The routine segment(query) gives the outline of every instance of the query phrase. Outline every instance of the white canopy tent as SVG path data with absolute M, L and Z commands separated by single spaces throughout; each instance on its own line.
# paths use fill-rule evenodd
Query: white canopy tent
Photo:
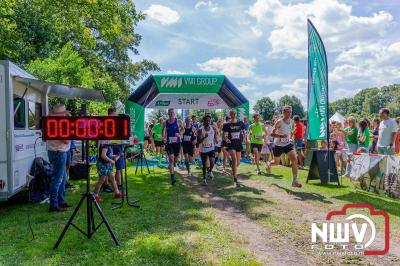
M 340 122 L 343 126 L 345 119 L 339 112 L 336 112 L 329 120 L 330 122 L 337 121 L 335 122 Z

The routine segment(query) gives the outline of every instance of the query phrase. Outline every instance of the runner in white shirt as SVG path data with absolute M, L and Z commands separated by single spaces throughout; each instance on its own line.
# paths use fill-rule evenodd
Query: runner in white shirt
M 297 177 L 298 173 L 297 158 L 296 152 L 294 150 L 292 135 L 293 126 L 294 124 L 291 118 L 292 114 L 292 106 L 283 106 L 283 117 L 276 122 L 273 130 L 271 136 L 274 137 L 274 147 L 273 151 L 274 157 L 274 164 L 278 166 L 280 162 L 280 158 L 282 154 L 287 154 L 292 164 L 292 175 L 293 173 L 292 187 L 301 187 L 301 184 L 298 182 Z
M 215 144 L 217 141 L 217 137 L 216 130 L 215 126 L 211 125 L 211 114 L 206 114 L 204 118 L 203 126 L 198 130 L 197 135 L 198 142 L 200 145 L 200 154 L 202 163 L 203 175 L 203 185 L 206 186 L 208 185 L 206 177 L 207 169 L 207 158 L 209 161 L 209 167 L 207 177 L 211 178 L 213 177 L 212 172 L 214 166 L 215 160 Z

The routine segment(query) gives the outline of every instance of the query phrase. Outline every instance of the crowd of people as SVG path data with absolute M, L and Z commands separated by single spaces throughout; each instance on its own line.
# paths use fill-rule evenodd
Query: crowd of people
M 400 117 L 396 119 L 391 118 L 389 110 L 385 108 L 382 108 L 379 113 L 379 118 L 374 118 L 371 123 L 367 118 L 362 118 L 357 122 L 354 117 L 348 117 L 343 124 L 338 121 L 332 121 L 329 128 L 330 132 L 331 148 L 337 152 L 335 152 L 337 165 L 341 168 L 341 173 L 345 176 L 349 176 L 351 171 L 351 162 L 347 155 L 350 153 L 367 153 L 385 155 L 392 155 L 400 153 Z
M 168 109 L 168 119 L 160 118 L 152 123 L 145 123 L 145 149 L 153 152 L 160 162 L 166 152 L 171 183 L 173 186 L 176 182 L 175 167 L 186 168 L 189 177 L 192 176 L 190 165 L 197 164 L 201 167 L 203 175 L 202 185 L 208 186 L 208 180 L 213 179 L 213 172 L 215 164 L 225 174 L 230 173 L 237 188 L 241 186 L 238 177 L 238 169 L 243 157 L 249 158 L 255 163 L 257 174 L 262 175 L 262 165 L 265 165 L 265 173 L 271 174 L 271 165 L 277 165 L 286 160 L 290 161 L 293 176 L 292 187 L 302 187 L 297 179 L 298 173 L 298 167 L 303 167 L 304 159 L 304 140 L 305 126 L 298 116 L 292 117 L 292 110 L 291 106 L 285 106 L 281 112 L 277 112 L 272 121 L 262 122 L 259 114 L 254 114 L 251 125 L 245 116 L 242 121 L 238 119 L 235 109 L 231 109 L 228 116 L 212 121 L 212 115 L 206 112 L 200 123 L 195 115 L 185 118 L 184 122 L 177 118 L 173 109 Z M 230 167 L 230 172 L 226 170 Z
M 242 121 L 237 116 L 235 109 L 231 109 L 228 116 L 219 118 L 213 121 L 211 114 L 206 112 L 199 123 L 195 115 L 185 118 L 184 122 L 176 117 L 174 109 L 168 109 L 168 117 L 165 119 L 161 117 L 152 123 L 146 123 L 144 145 L 145 150 L 152 152 L 159 161 L 166 155 L 172 185 L 176 184 L 175 167 L 186 169 L 188 177 L 192 177 L 191 166 L 196 163 L 202 170 L 202 185 L 207 186 L 209 181 L 214 178 L 213 173 L 215 166 L 223 173 L 231 175 L 236 186 L 240 187 L 240 182 L 238 178 L 238 171 L 243 157 L 251 160 L 255 167 L 256 174 L 262 175 L 264 166 L 266 174 L 271 174 L 272 166 L 281 164 L 290 166 L 292 170 L 292 187 L 302 187 L 297 178 L 298 174 L 298 168 L 304 167 L 306 146 L 307 121 L 296 116 L 292 116 L 292 106 L 284 106 L 281 112 L 276 112 L 272 120 L 262 121 L 259 114 L 253 114 L 251 124 L 245 116 Z M 319 141 L 319 149 L 330 149 L 335 151 L 336 162 L 343 175 L 349 176 L 351 171 L 351 163 L 348 153 L 374 153 L 384 155 L 400 154 L 400 118 L 394 119 L 390 117 L 389 109 L 384 108 L 379 111 L 379 118 L 374 118 L 371 123 L 367 118 L 362 118 L 357 122 L 354 117 L 348 117 L 344 122 L 332 121 L 329 127 L 330 141 L 326 140 Z M 99 141 L 97 161 L 97 168 L 99 179 L 95 186 L 94 192 L 96 201 L 101 202 L 100 191 L 114 193 L 115 199 L 124 197 L 120 190 L 121 184 L 121 172 L 124 167 L 124 154 L 120 145 L 111 141 Z M 74 143 L 68 140 L 49 140 L 47 143 L 49 160 L 52 167 L 52 174 L 50 192 L 50 206 L 49 211 L 65 211 L 70 205 L 65 202 L 65 189 L 67 185 L 67 173 L 75 147 Z M 52 109 L 50 115 L 65 116 L 69 114 L 64 105 L 55 105 Z M 115 116 L 117 111 L 113 108 L 108 108 L 108 115 Z

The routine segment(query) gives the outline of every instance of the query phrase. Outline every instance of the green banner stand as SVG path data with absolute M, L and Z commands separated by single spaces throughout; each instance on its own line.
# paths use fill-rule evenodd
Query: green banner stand
M 142 106 L 134 102 L 128 100 L 125 104 L 125 112 L 130 118 L 131 127 L 131 131 L 132 137 L 137 138 L 139 142 L 144 142 L 144 130 L 145 112 L 145 108 Z

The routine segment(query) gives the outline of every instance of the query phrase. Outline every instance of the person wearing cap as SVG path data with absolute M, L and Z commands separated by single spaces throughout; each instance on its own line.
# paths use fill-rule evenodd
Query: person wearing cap
M 50 194 L 50 201 L 49 212 L 61 212 L 67 210 L 65 209 L 71 206 L 67 204 L 65 200 L 65 186 L 67 177 L 66 172 L 67 154 L 70 149 L 70 140 L 48 140 L 47 142 L 48 156 L 50 163 L 52 171 L 51 175 Z M 65 116 L 69 115 L 69 113 L 64 105 L 60 104 L 55 104 L 50 112 L 50 116 Z
M 200 154 L 202 163 L 203 181 L 202 185 L 207 186 L 207 178 L 212 179 L 213 177 L 212 171 L 214 166 L 215 160 L 215 144 L 217 141 L 217 137 L 216 130 L 215 126 L 211 125 L 211 113 L 206 113 L 203 119 L 203 126 L 199 128 L 198 133 L 197 139 L 200 146 Z M 209 162 L 209 169 L 207 166 L 207 159 Z
M 166 144 L 165 149 L 168 155 L 169 167 L 171 181 L 171 185 L 175 185 L 176 179 L 174 171 L 174 167 L 177 161 L 180 151 L 181 146 L 180 142 L 181 132 L 180 132 L 183 127 L 178 121 L 175 115 L 174 109 L 170 108 L 168 111 L 168 119 L 164 122 L 163 129 L 163 137 Z
M 260 115 L 257 113 L 253 115 L 254 121 L 254 123 L 249 126 L 248 132 L 248 136 L 251 148 L 251 152 L 252 152 L 255 158 L 255 161 L 257 169 L 257 174 L 261 176 L 260 164 L 259 162 L 260 158 L 260 152 L 261 152 L 264 141 L 264 126 L 260 121 Z

